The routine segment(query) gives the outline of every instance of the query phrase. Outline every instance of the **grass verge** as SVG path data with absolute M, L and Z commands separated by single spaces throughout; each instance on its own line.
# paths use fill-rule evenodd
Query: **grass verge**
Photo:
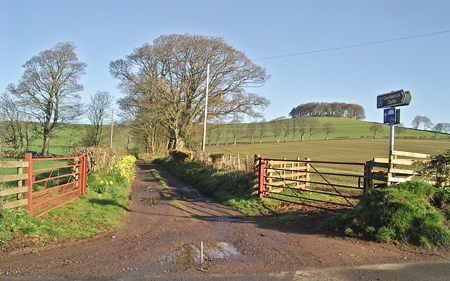
M 87 192 L 78 199 L 60 207 L 38 218 L 31 216 L 24 210 L 0 210 L 0 244 L 6 243 L 12 239 L 22 239 L 31 240 L 38 244 L 46 243 L 48 241 L 55 240 L 59 237 L 78 238 L 88 237 L 110 229 L 119 225 L 125 213 L 128 200 L 128 195 L 130 191 L 130 181 L 134 176 L 134 159 L 127 156 L 129 158 L 123 158 L 119 161 L 120 165 L 115 166 L 110 171 L 104 170 L 97 173 L 89 173 L 87 182 L 88 184 Z
M 222 204 L 229 206 L 239 211 L 245 215 L 251 215 L 267 213 L 275 209 L 280 203 L 269 199 L 261 200 L 256 194 L 252 194 L 253 179 L 253 175 L 242 171 L 226 170 L 220 170 L 211 166 L 206 166 L 200 163 L 192 161 L 188 162 L 182 162 L 170 160 L 166 158 L 160 158 L 154 160 L 170 169 L 178 177 L 199 189 L 207 196 L 212 197 Z

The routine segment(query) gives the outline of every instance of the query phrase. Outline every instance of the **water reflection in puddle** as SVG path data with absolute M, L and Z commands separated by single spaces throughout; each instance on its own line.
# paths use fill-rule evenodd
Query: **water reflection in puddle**
M 169 263 L 173 264 L 190 265 L 195 265 L 201 263 L 201 246 L 200 242 L 196 243 L 192 243 L 183 245 L 181 250 L 165 256 L 158 258 L 157 262 L 161 264 Z M 224 242 L 208 241 L 203 241 L 203 256 L 204 260 L 219 259 L 227 258 L 233 256 L 240 255 L 236 248 L 232 244 Z
M 145 198 L 140 201 L 145 205 L 149 206 L 156 205 L 160 203 L 160 200 L 156 198 Z

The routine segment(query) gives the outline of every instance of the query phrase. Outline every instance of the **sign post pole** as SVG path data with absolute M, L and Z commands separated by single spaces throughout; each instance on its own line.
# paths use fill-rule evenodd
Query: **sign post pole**
M 393 91 L 389 93 L 380 95 L 377 96 L 377 108 L 387 108 L 384 112 L 384 124 L 390 124 L 390 133 L 389 156 L 389 163 L 387 185 L 390 185 L 389 179 L 392 175 L 391 171 L 394 167 L 392 163 L 393 152 L 394 150 L 395 128 L 395 124 L 400 124 L 400 110 L 396 111 L 395 106 L 402 106 L 409 105 L 412 97 L 409 91 L 400 90 L 396 91 Z
M 394 147 L 395 131 L 395 125 L 396 124 L 392 123 L 390 125 L 390 142 L 389 155 L 389 159 L 391 159 L 392 155 L 393 150 L 394 152 Z

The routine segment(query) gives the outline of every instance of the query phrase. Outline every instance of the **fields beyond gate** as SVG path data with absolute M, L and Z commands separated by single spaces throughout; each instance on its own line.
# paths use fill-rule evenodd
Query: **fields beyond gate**
M 314 173 L 310 170 L 312 179 L 309 183 L 317 182 L 322 187 L 322 181 L 329 181 L 329 188 L 325 190 L 321 187 L 319 191 L 320 195 L 327 196 L 331 193 L 339 193 L 331 197 L 338 199 L 337 203 L 346 205 L 346 209 L 356 204 L 353 200 L 360 196 L 363 190 L 362 181 L 364 174 L 364 163 L 375 158 L 389 158 L 389 140 L 383 139 L 354 139 L 349 140 L 310 141 L 300 142 L 282 142 L 278 143 L 211 146 L 206 146 L 206 153 L 224 153 L 225 157 L 229 154 L 235 156 L 239 154 L 240 156 L 256 154 L 269 159 L 286 159 L 291 160 L 308 158 L 314 162 Z M 418 140 L 403 139 L 395 141 L 395 149 L 404 151 L 434 155 L 440 154 L 450 147 L 450 140 L 438 139 L 424 139 Z M 319 202 L 328 202 L 330 198 L 324 199 L 308 196 L 309 191 L 305 193 L 294 188 L 285 189 L 280 196 L 276 194 L 281 191 L 270 183 L 264 189 L 265 194 L 287 202 L 296 201 L 302 198 Z M 344 181 L 335 177 L 347 174 L 358 175 L 352 183 L 347 176 Z M 362 165 L 344 165 L 328 164 L 324 162 L 348 162 L 359 163 Z M 273 167 L 266 167 L 271 174 L 278 173 L 287 173 L 284 171 L 272 172 Z M 345 188 L 346 192 L 339 185 L 351 186 L 352 189 Z M 271 180 L 272 174 L 265 180 Z M 323 174 L 327 174 L 323 180 Z M 299 182 L 304 183 L 300 178 Z M 270 191 L 273 187 L 276 190 Z M 314 189 L 312 186 L 308 188 Z
M 206 153 L 221 153 L 235 155 L 240 154 L 241 156 L 258 154 L 267 158 L 271 158 L 280 159 L 284 158 L 289 159 L 301 159 L 310 158 L 314 160 L 344 162 L 359 162 L 363 163 L 374 158 L 385 158 L 389 157 L 389 139 L 346 139 L 344 140 L 335 140 L 307 141 L 253 144 L 222 145 L 216 146 L 214 145 L 206 146 Z M 395 139 L 395 150 L 436 155 L 442 153 L 450 147 L 450 139 Z

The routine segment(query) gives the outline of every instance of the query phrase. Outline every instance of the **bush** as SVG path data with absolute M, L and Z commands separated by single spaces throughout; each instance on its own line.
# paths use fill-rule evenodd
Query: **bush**
M 417 242 L 422 245 L 434 245 L 441 246 L 450 245 L 450 232 L 448 228 L 443 225 L 445 218 L 434 208 L 428 203 L 434 192 L 435 188 L 429 184 L 417 181 L 412 181 L 395 186 L 391 188 L 381 189 L 372 189 L 364 194 L 356 208 L 348 212 L 329 219 L 322 223 L 319 228 L 338 229 L 344 231 L 348 234 L 360 236 L 381 242 L 391 242 L 396 244 L 402 241 Z
M 433 205 L 439 208 L 446 208 L 450 203 L 450 189 L 448 188 L 444 188 L 440 187 L 442 188 L 437 188 L 433 197 Z
M 427 165 L 421 172 L 422 175 L 429 178 L 436 178 L 436 187 L 444 187 L 449 185 L 450 171 L 450 149 L 447 149 L 445 152 L 434 157 L 432 159 Z
M 169 154 L 173 160 L 184 162 L 190 160 L 191 158 L 192 153 L 190 151 L 176 150 L 171 150 L 170 149 Z
M 225 155 L 222 153 L 217 153 L 215 154 L 211 154 L 210 156 L 212 160 L 213 163 L 217 163 L 218 159 L 220 162 L 220 159 Z

